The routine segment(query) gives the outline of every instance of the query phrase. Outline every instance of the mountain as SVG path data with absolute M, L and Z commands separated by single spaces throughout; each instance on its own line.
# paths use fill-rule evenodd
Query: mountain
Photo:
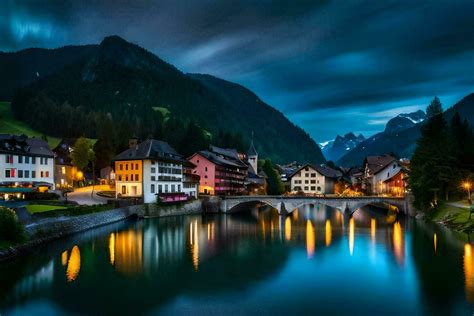
M 390 119 L 387 123 L 385 129 L 385 133 L 391 134 L 396 133 L 401 131 L 412 127 L 419 123 L 423 122 L 427 117 L 424 111 L 420 110 L 410 113 L 404 113 L 400 114 L 394 118 Z
M 54 50 L 32 50 L 38 54 L 37 61 L 19 75 L 15 87 L 10 87 L 5 95 L 11 94 L 17 90 L 12 103 L 12 109 L 16 117 L 40 131 L 52 136 L 65 137 L 85 136 L 95 138 L 112 133 L 123 143 L 131 135 L 143 138 L 152 136 L 166 140 L 178 148 L 191 148 L 185 143 L 204 134 L 213 143 L 217 138 L 249 143 L 252 133 L 254 134 L 254 143 L 261 157 L 269 158 L 278 163 L 293 161 L 320 163 L 325 161 L 319 147 L 306 132 L 292 123 L 280 112 L 264 102 L 251 91 L 240 85 L 205 74 L 186 74 L 148 51 L 117 36 L 106 37 L 99 45 L 65 47 Z M 71 52 L 71 56 L 62 58 L 63 62 L 54 69 L 43 67 L 43 63 L 49 63 L 55 58 L 47 54 L 66 56 Z M 8 57 L 18 68 L 25 52 L 8 53 Z M 38 72 L 48 70 L 48 74 L 35 78 L 30 74 Z M 11 67 L 10 72 L 16 73 L 15 67 Z M 5 62 L 0 54 L 0 64 Z M 198 126 L 198 130 L 190 128 L 194 125 Z
M 349 151 L 356 147 L 360 143 L 365 140 L 364 136 L 361 134 L 357 136 L 351 132 L 342 136 L 338 135 L 334 140 L 329 141 L 320 144 L 324 157 L 328 160 L 332 161 L 336 161 Z
M 411 158 L 416 148 L 416 143 L 421 133 L 421 129 L 424 124 L 423 114 L 416 112 L 413 113 L 400 115 L 395 118 L 390 120 L 387 124 L 384 131 L 376 134 L 368 138 L 339 159 L 336 163 L 342 166 L 351 166 L 360 165 L 365 157 L 371 155 L 379 155 L 391 153 L 397 156 Z M 462 119 L 466 119 L 473 128 L 474 126 L 474 93 L 471 93 L 444 112 L 445 119 L 449 122 L 457 110 Z M 420 121 L 417 123 L 412 121 Z

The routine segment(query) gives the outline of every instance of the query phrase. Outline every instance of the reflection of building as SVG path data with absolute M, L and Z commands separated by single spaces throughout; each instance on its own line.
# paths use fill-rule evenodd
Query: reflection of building
M 182 201 L 187 200 L 189 196 L 197 196 L 197 187 L 187 187 L 185 192 L 183 185 L 183 166 L 193 167 L 190 163 L 184 159 L 166 142 L 152 139 L 147 140 L 138 144 L 132 141 L 128 144 L 130 148 L 118 155 L 114 158 L 116 179 L 116 196 L 123 197 L 142 198 L 145 203 L 157 202 L 157 196 L 164 202 Z
M 404 194 L 405 190 L 405 169 L 402 165 L 402 162 L 389 155 L 382 156 L 367 156 L 364 161 L 364 180 L 363 184 L 368 194 L 390 194 L 399 196 Z
M 55 156 L 55 160 L 54 177 L 57 188 L 65 188 L 72 187 L 77 173 L 77 168 L 72 166 L 72 160 L 70 156 L 72 152 L 72 147 L 74 143 L 74 139 L 63 139 L 53 150 Z
M 200 181 L 199 192 L 204 194 L 217 195 L 224 195 L 241 194 L 245 192 L 245 182 L 248 172 L 248 165 L 243 161 L 244 155 L 239 154 L 235 149 L 225 149 L 210 145 L 210 151 L 199 151 L 190 157 L 189 161 L 196 166 L 192 172 L 200 176 Z
M 141 273 L 143 268 L 143 245 L 142 230 L 137 230 L 133 229 L 116 233 L 112 233 L 109 239 L 109 253 L 110 261 L 114 266 L 117 271 L 126 275 L 133 275 Z
M 54 154 L 49 148 L 46 142 L 37 138 L 28 138 L 26 135 L 18 136 L 7 134 L 0 134 L 0 193 L 4 193 L 6 196 L 13 195 L 21 195 L 21 193 L 26 191 L 54 189 Z
M 289 177 L 291 185 L 291 192 L 295 193 L 302 192 L 306 194 L 330 194 L 334 193 L 334 187 L 337 180 L 342 176 L 341 172 L 324 165 L 319 166 L 317 165 L 306 164 L 298 169 L 291 175 Z

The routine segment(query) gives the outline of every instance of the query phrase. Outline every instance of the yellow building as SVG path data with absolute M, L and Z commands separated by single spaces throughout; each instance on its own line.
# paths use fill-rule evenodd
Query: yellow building
M 126 197 L 141 197 L 143 193 L 142 183 L 143 169 L 143 164 L 142 160 L 128 160 L 124 161 L 115 161 L 116 186 L 117 190 L 117 196 Z

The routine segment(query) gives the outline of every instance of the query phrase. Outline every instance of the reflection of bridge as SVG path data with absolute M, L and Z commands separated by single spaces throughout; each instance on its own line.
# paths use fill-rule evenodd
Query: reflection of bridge
M 369 196 L 359 197 L 298 197 L 276 196 L 230 196 L 224 198 L 221 205 L 222 211 L 229 213 L 236 212 L 245 207 L 254 204 L 261 204 L 268 205 L 278 210 L 279 215 L 285 215 L 290 213 L 295 209 L 299 208 L 305 205 L 314 205 L 321 204 L 341 210 L 345 214 L 352 214 L 358 209 L 367 205 L 378 205 L 395 206 L 401 212 L 405 214 L 409 214 L 411 208 L 406 198 Z

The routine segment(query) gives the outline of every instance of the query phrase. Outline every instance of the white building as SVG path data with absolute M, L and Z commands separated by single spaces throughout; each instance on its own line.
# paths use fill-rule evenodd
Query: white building
M 404 192 L 405 188 L 404 171 L 401 162 L 394 157 L 389 155 L 385 155 L 381 156 L 367 156 L 364 161 L 364 170 L 365 188 L 368 194 L 391 194 L 400 195 Z
M 328 167 L 324 165 L 319 166 L 315 165 L 307 164 L 298 169 L 292 174 L 289 176 L 290 184 L 290 189 L 292 193 L 302 192 L 306 194 L 334 194 L 334 186 L 338 178 L 342 176 L 341 172 Z
M 28 138 L 26 135 L 18 136 L 7 134 L 0 134 L 0 193 L 4 198 L 8 198 L 8 195 L 14 194 L 18 195 L 20 191 L 24 192 L 36 190 L 43 191 L 50 189 L 54 189 L 54 154 L 49 148 L 47 143 L 41 139 L 33 138 Z
M 118 197 L 141 198 L 146 203 L 151 203 L 156 202 L 158 195 L 163 202 L 169 202 L 186 200 L 190 197 L 197 197 L 198 188 L 196 183 L 193 187 L 185 179 L 183 169 L 187 166 L 192 167 L 188 161 L 184 159 L 166 142 L 150 139 L 141 143 L 131 142 L 130 148 L 114 157 L 115 167 L 116 193 Z

